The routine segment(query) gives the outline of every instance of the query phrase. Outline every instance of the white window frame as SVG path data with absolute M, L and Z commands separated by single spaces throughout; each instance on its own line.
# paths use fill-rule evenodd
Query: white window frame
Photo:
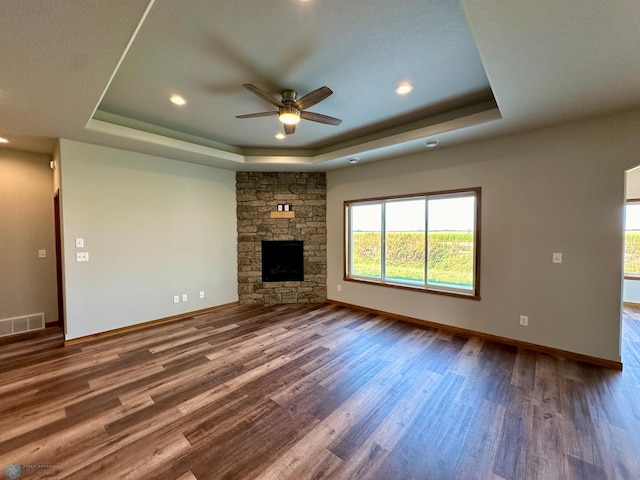
M 481 201 L 481 187 L 405 195 L 344 201 L 344 280 L 384 286 L 466 298 L 480 300 L 480 223 Z M 428 216 L 428 200 L 433 199 L 458 198 L 472 196 L 475 200 L 474 225 L 473 282 L 472 289 L 428 283 L 428 267 L 427 263 L 429 221 Z M 387 203 L 408 200 L 415 200 L 421 198 L 426 199 L 425 212 L 425 273 L 423 283 L 409 280 L 387 279 L 386 272 L 385 216 Z M 380 231 L 381 239 L 381 277 L 374 277 L 352 274 L 352 257 L 351 252 L 352 238 L 351 219 L 352 206 L 380 205 L 381 217 Z

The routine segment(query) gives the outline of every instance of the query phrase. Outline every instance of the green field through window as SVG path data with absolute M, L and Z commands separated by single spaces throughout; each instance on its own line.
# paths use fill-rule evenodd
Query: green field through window
M 627 231 L 625 234 L 625 248 L 624 271 L 627 274 L 640 275 L 640 231 Z
M 474 243 L 473 232 L 430 232 L 428 237 L 429 247 L 429 283 L 466 288 L 473 288 L 473 271 Z M 386 257 L 386 278 L 424 283 L 425 261 L 424 232 L 387 232 L 386 236 L 387 250 L 394 253 Z M 380 278 L 380 232 L 352 232 L 352 271 L 355 275 Z

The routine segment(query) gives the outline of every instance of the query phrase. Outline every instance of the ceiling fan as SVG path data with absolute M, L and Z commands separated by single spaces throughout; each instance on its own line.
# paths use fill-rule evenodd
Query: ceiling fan
M 280 109 L 277 111 L 272 111 L 255 113 L 235 116 L 241 119 L 268 116 L 278 116 L 279 120 L 284 124 L 284 130 L 287 135 L 295 133 L 296 124 L 302 119 L 330 125 L 339 125 L 342 120 L 329 116 L 317 113 L 305 111 L 306 109 L 322 101 L 332 94 L 332 90 L 325 86 L 319 88 L 298 99 L 296 90 L 286 89 L 281 92 L 282 99 L 279 101 L 271 95 L 263 90 L 251 84 L 244 84 L 243 87 Z

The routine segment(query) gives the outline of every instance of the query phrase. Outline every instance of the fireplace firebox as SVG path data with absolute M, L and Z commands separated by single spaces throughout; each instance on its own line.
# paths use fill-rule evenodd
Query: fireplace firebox
M 262 282 L 304 281 L 303 252 L 303 241 L 266 241 L 262 240 Z

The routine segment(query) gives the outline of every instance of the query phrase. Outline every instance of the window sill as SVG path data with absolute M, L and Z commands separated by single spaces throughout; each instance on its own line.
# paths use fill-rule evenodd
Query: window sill
M 479 301 L 481 297 L 472 292 L 468 293 L 445 290 L 440 290 L 435 288 L 392 283 L 356 278 L 344 277 L 344 281 L 376 286 L 400 289 L 423 293 L 441 295 Z

